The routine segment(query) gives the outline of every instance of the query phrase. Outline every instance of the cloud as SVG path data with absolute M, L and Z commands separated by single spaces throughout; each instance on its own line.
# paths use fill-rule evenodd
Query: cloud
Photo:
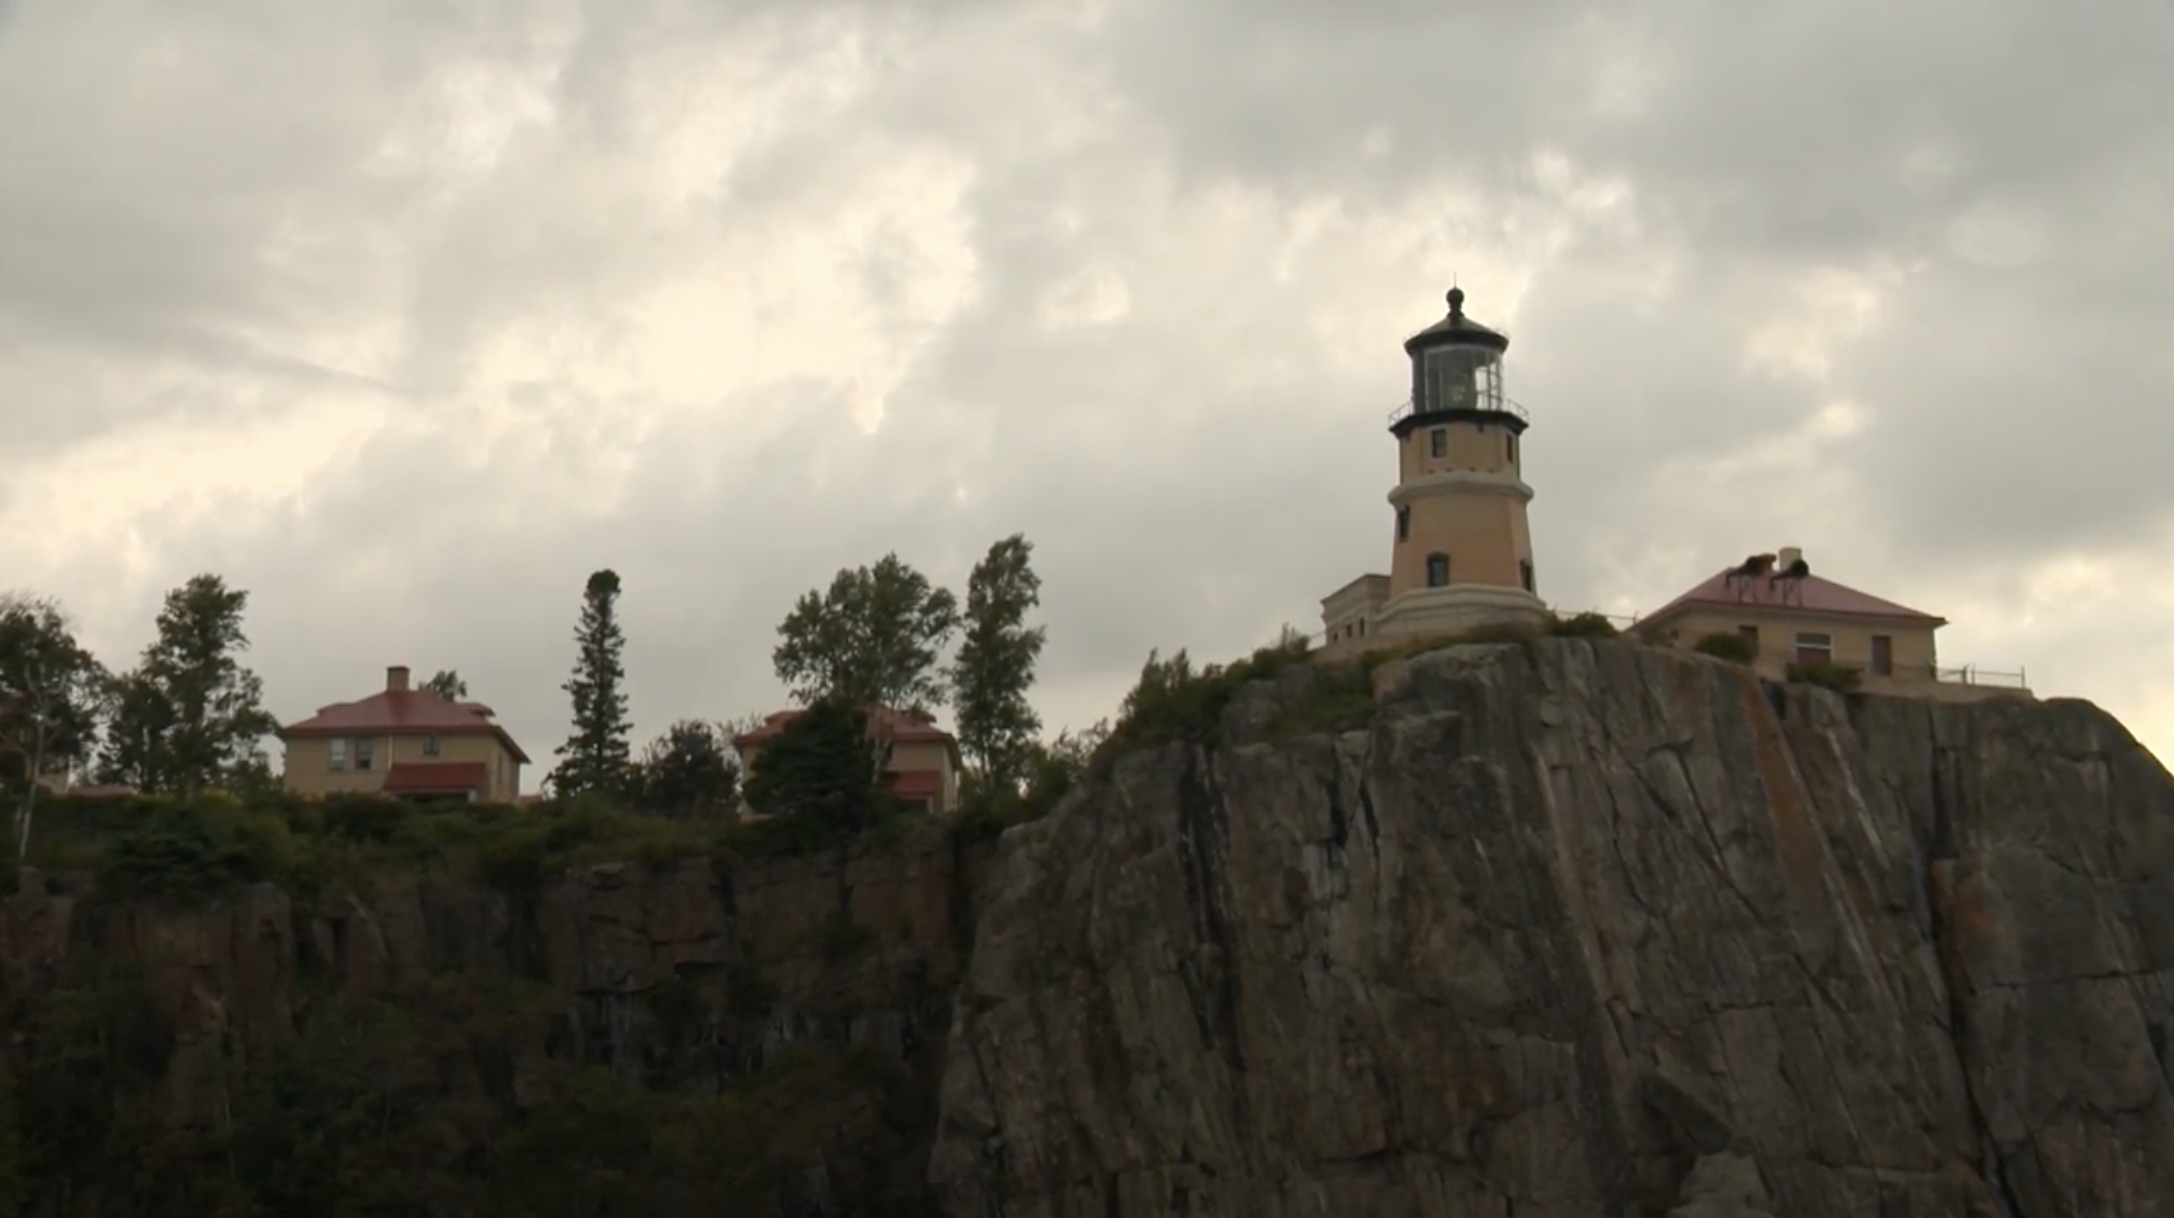
M 1943 656 L 2030 670 L 2041 687 L 2099 698 L 2164 748 L 2174 716 L 2122 639 L 2165 632 L 2174 483 L 2157 475 L 2174 364 L 2154 340 L 2174 262 L 2159 213 L 2174 176 L 2166 61 L 2174 17 L 2139 0 L 2056 14 L 2007 0 L 1915 6 L 1524 3 L 971 4 L 409 3 L 320 12 L 250 0 L 178 8 L 132 0 L 32 0 L 0 17 L 0 148 L 0 206 L 0 510 L 22 582 L 63 596 L 110 659 L 141 646 L 161 591 L 206 568 L 252 590 L 254 657 L 283 716 L 368 691 L 386 664 L 459 668 L 539 757 L 563 737 L 570 634 L 588 571 L 622 572 L 637 726 L 771 707 L 774 627 L 799 592 L 892 550 L 955 586 L 990 541 L 1025 531 L 1046 579 L 1045 718 L 1079 724 L 1112 710 L 1150 646 L 1228 656 L 1313 619 L 1319 596 L 1387 559 L 1388 412 L 1403 395 L 1402 337 L 1433 320 L 1453 274 L 1479 316 L 1512 332 L 1508 387 L 1535 419 L 1526 450 L 1543 592 L 1568 608 L 1648 609 L 1741 552 L 1796 542 L 1823 573 L 1952 617 Z

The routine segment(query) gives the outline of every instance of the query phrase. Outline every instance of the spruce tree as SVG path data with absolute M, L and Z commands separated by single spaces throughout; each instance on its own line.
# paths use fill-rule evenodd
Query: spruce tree
M 622 584 L 615 572 L 608 569 L 595 572 L 588 579 L 576 633 L 577 659 L 571 678 L 561 687 L 572 697 L 573 735 L 555 752 L 562 760 L 550 779 L 554 792 L 562 798 L 592 792 L 620 798 L 626 794 L 630 775 L 628 700 L 624 690 L 624 634 L 615 611 Z

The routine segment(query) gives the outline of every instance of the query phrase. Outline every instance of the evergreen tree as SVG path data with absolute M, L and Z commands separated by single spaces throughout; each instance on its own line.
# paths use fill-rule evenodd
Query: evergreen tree
M 188 795 L 247 776 L 261 756 L 261 740 L 277 731 L 278 723 L 262 705 L 262 679 L 238 660 L 250 644 L 242 625 L 249 593 L 228 587 L 218 575 L 201 574 L 168 593 L 157 621 L 157 638 L 144 652 L 139 667 L 116 685 L 114 722 L 105 760 L 107 771 L 146 790 L 173 790 Z
M 563 759 L 550 778 L 554 792 L 562 798 L 589 792 L 624 797 L 631 777 L 628 702 L 624 689 L 624 635 L 616 611 L 622 580 L 612 569 L 595 571 L 587 580 L 582 611 L 575 635 L 578 650 L 574 673 L 562 687 L 572 698 L 573 734 L 556 752 Z
M 439 670 L 419 687 L 422 691 L 432 693 L 449 701 L 462 701 L 468 697 L 468 686 L 455 670 Z
M 855 831 L 869 823 L 882 787 L 888 750 L 870 748 L 868 719 L 858 706 L 836 699 L 820 699 L 796 716 L 757 753 L 745 786 L 747 800 L 756 811 L 775 816 L 803 817 L 828 829 Z
M 1024 618 L 1039 602 L 1040 579 L 1031 568 L 1032 544 L 1021 534 L 996 542 L 972 571 L 968 586 L 964 636 L 950 672 L 960 748 L 972 762 L 978 779 L 992 790 L 1016 791 L 1031 771 L 1040 720 L 1026 697 L 1045 638 L 1045 627 L 1026 627 Z

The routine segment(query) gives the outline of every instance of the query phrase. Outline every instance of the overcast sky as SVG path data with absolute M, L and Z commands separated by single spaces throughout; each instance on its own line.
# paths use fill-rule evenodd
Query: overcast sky
M 2174 756 L 2174 210 L 2174 11 L 2163 0 L 1886 2 L 1173 0 L 415 0 L 305 5 L 286 0 L 0 0 L 0 583 L 60 597 L 110 664 L 132 663 L 165 590 L 206 569 L 249 591 L 252 659 L 282 720 L 376 690 L 387 664 L 458 668 L 541 763 L 566 736 L 571 632 L 589 571 L 621 572 L 635 726 L 776 709 L 775 627 L 799 593 L 890 550 L 955 588 L 990 541 L 1020 531 L 1035 542 L 1050 640 L 1037 699 L 1052 728 L 1109 714 L 1153 646 L 1224 658 L 1318 621 L 1318 598 L 1389 557 L 1390 411 L 1406 394 L 1401 339 L 1438 318 L 1453 275 L 1475 317 L 1512 333 L 1505 386 L 1533 415 L 1526 448 L 1541 591 L 1562 609 L 1649 610 L 1744 553 L 1800 544 L 1817 573 L 1946 617 L 1942 662 L 2027 671 L 2038 691 L 2094 698 Z

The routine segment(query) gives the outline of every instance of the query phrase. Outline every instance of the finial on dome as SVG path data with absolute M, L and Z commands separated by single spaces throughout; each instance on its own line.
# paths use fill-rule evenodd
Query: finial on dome
M 1462 317 L 1462 306 L 1465 299 L 1465 294 L 1461 288 L 1453 286 L 1446 295 L 1446 300 L 1452 317 Z

